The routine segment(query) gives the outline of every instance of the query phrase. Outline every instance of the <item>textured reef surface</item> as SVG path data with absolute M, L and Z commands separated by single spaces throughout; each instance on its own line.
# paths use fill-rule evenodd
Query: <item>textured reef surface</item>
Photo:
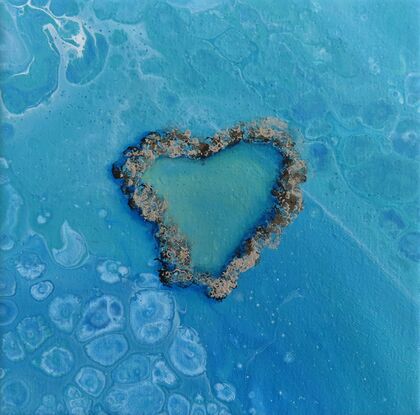
M 144 137 L 137 147 L 130 146 L 124 153 L 124 161 L 121 166 L 114 164 L 112 169 L 114 177 L 123 181 L 121 189 L 129 198 L 129 206 L 139 212 L 144 219 L 157 225 L 156 237 L 159 242 L 159 260 L 161 267 L 159 274 L 162 282 L 169 284 L 174 283 L 183 286 L 193 283 L 207 287 L 209 296 L 218 300 L 224 299 L 237 285 L 239 275 L 253 267 L 259 259 L 263 246 L 277 247 L 282 232 L 303 208 L 302 195 L 299 185 L 306 180 L 306 167 L 299 155 L 285 123 L 275 119 L 265 119 L 259 122 L 243 123 L 227 130 L 216 133 L 213 137 L 202 140 L 192 137 L 190 132 L 171 131 L 161 134 L 151 133 Z M 143 177 L 152 164 L 161 157 L 177 158 L 184 157 L 203 160 L 240 143 L 261 143 L 272 146 L 282 155 L 282 165 L 271 192 L 274 197 L 273 202 L 249 237 L 242 241 L 235 254 L 219 275 L 213 275 L 207 272 L 200 272 L 195 269 L 192 260 L 192 248 L 190 242 L 180 229 L 179 225 L 165 215 L 169 205 Z M 186 206 L 185 214 L 187 218 L 194 206 Z M 240 197 L 236 203 L 242 204 Z M 223 205 L 214 208 L 223 209 Z M 205 215 L 202 220 L 208 220 Z

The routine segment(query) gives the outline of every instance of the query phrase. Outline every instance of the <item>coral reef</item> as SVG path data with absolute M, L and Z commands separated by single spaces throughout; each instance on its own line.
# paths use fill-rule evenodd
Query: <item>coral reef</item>
M 142 139 L 139 145 L 128 147 L 123 154 L 123 161 L 113 164 L 112 171 L 114 177 L 122 181 L 121 189 L 128 198 L 128 205 L 140 214 L 144 219 L 157 225 L 156 237 L 159 243 L 160 278 L 163 283 L 187 286 L 193 283 L 206 287 L 208 296 L 221 301 L 236 287 L 240 274 L 255 266 L 260 257 L 261 251 L 265 246 L 274 248 L 278 245 L 283 229 L 292 222 L 303 207 L 302 194 L 299 187 L 306 179 L 306 165 L 295 148 L 295 144 L 284 121 L 273 118 L 266 118 L 259 121 L 239 124 L 232 128 L 218 132 L 213 137 L 203 140 L 193 137 L 189 131 L 172 130 L 163 133 L 151 132 Z M 153 188 L 142 180 L 143 174 L 159 157 L 201 159 L 207 158 L 240 142 L 251 143 L 262 143 L 273 146 L 283 157 L 283 167 L 272 190 L 274 203 L 249 238 L 243 242 L 231 260 L 222 271 L 220 275 L 198 272 L 193 269 L 189 244 L 185 237 L 180 233 L 176 225 L 165 220 L 164 214 L 167 208 L 167 203 L 159 197 Z

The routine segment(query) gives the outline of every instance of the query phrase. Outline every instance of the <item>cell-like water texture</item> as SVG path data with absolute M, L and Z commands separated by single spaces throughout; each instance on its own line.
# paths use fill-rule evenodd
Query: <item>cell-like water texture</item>
M 205 371 L 207 354 L 205 349 L 201 343 L 198 335 L 194 329 L 187 327 L 180 327 L 176 334 L 172 344 L 169 349 L 169 357 L 171 362 L 176 369 L 183 374 L 189 376 L 196 376 L 201 374 Z
M 178 381 L 176 374 L 172 371 L 165 361 L 160 359 L 155 361 L 153 365 L 152 372 L 152 379 L 153 383 L 163 386 L 169 387 L 175 387 Z
M 124 315 L 124 309 L 120 300 L 116 297 L 104 295 L 104 296 L 90 300 L 85 307 L 85 310 L 78 326 L 76 334 L 80 341 L 85 341 L 93 338 L 105 333 L 123 328 L 125 322 Z
M 6 269 L 1 271 L 0 290 L 0 296 L 3 297 L 9 297 L 15 295 L 16 291 L 16 280 L 14 276 L 9 270 Z
M 35 415 L 48 415 L 57 412 L 57 406 L 56 399 L 54 395 L 47 395 L 49 394 L 42 396 L 41 404 L 37 407 L 35 411 Z
M 63 409 L 62 404 L 58 404 L 57 401 L 56 397 L 53 395 L 47 394 L 42 397 L 41 403 L 38 407 L 35 412 L 35 415 L 52 415 L 63 412 Z
M 206 409 L 205 405 L 198 403 L 193 403 L 191 408 L 191 412 L 190 413 L 194 415 L 201 415 L 206 413 Z
M 5 357 L 11 361 L 19 361 L 24 359 L 26 354 L 24 349 L 16 333 L 14 332 L 8 332 L 2 335 L 1 343 L 1 347 L 2 353 Z
M 4 299 L 0 301 L 0 326 L 6 326 L 12 323 L 16 318 L 18 314 L 18 309 L 14 301 L 10 300 Z
M 148 288 L 161 288 L 162 286 L 158 276 L 156 274 L 152 273 L 140 273 L 136 278 L 134 281 L 135 286 L 138 290 Z
M 142 345 L 154 345 L 164 340 L 169 334 L 172 328 L 175 315 L 175 305 L 173 297 L 169 292 L 152 290 L 141 290 L 130 300 L 130 326 L 137 341 Z
M 213 388 L 214 388 L 215 392 L 217 398 L 221 400 L 221 401 L 230 402 L 234 400 L 236 396 L 236 391 L 234 386 L 228 383 L 216 383 Z
M 24 251 L 18 258 L 16 262 L 16 269 L 19 274 L 24 278 L 30 280 L 34 280 L 42 275 L 46 268 L 45 264 L 42 262 L 37 254 L 32 252 Z
M 149 381 L 143 381 L 133 385 L 123 387 L 121 386 L 114 386 L 107 394 L 105 400 L 107 407 L 111 412 L 113 414 L 119 414 L 136 415 L 140 413 L 143 415 L 150 415 L 157 414 L 163 407 L 165 400 L 164 392 L 160 388 Z
M 47 280 L 33 284 L 30 288 L 30 292 L 32 297 L 37 301 L 43 301 L 47 299 L 52 293 L 54 290 L 54 285 L 51 281 Z M 52 300 L 55 301 L 56 299 Z
M 7 413 L 17 413 L 25 411 L 25 407 L 29 399 L 30 395 L 29 389 L 27 384 L 23 380 L 15 379 L 6 382 L 1 386 L 0 391 L 1 395 L 0 399 L 2 412 Z
M 419 4 L 413 1 L 359 1 L 106 0 L 4 0 L 0 10 L 0 414 L 15 415 L 405 415 L 418 413 L 418 282 L 420 258 L 420 136 Z
M 20 321 L 17 326 L 17 332 L 23 344 L 28 351 L 33 351 L 39 348 L 52 334 L 52 332 L 48 324 L 42 316 L 33 316 L 31 317 L 27 317 Z
M 68 374 L 73 368 L 75 363 L 73 353 L 65 347 L 54 346 L 42 353 L 39 364 L 39 368 L 47 375 L 53 377 L 61 377 Z
M 66 408 L 70 415 L 87 414 L 91 412 L 92 403 L 91 399 L 83 395 L 83 393 L 73 385 L 71 385 L 66 388 L 65 393 L 65 400 Z
M 104 366 L 111 366 L 125 355 L 128 350 L 128 344 L 124 335 L 118 334 L 109 334 L 93 340 L 85 346 L 85 350 L 88 357 L 94 362 Z
M 98 397 L 104 389 L 106 380 L 105 375 L 102 371 L 93 367 L 85 366 L 87 367 L 82 367 L 75 377 L 75 381 L 80 388 L 86 393 L 95 397 Z
M 129 356 L 120 363 L 117 366 L 112 372 L 112 377 L 115 382 L 123 384 L 128 383 L 136 383 L 141 380 L 145 379 L 149 373 L 150 363 L 148 357 L 138 353 L 136 353 Z
M 177 394 L 171 394 L 168 399 L 167 406 L 168 414 L 171 415 L 188 415 L 190 412 L 190 402 L 183 395 Z
M 51 320 L 59 330 L 69 333 L 73 331 L 76 321 L 76 320 L 81 308 L 81 300 L 77 296 L 70 294 L 60 297 L 58 296 L 53 299 L 49 305 L 48 312 L 49 317 Z
M 96 268 L 101 280 L 109 284 L 114 284 L 120 281 L 128 275 L 129 271 L 127 267 L 123 265 L 118 261 L 108 260 L 103 261 L 99 262 Z

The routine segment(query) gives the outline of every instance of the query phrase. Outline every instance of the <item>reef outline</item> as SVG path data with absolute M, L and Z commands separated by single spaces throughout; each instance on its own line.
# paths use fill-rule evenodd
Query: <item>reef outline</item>
M 265 118 L 257 121 L 242 122 L 231 128 L 217 132 L 213 136 L 201 140 L 191 135 L 190 131 L 183 132 L 177 129 L 160 132 L 150 132 L 143 137 L 138 145 L 128 147 L 119 161 L 113 164 L 112 171 L 113 177 L 121 182 L 121 190 L 128 199 L 128 205 L 146 221 L 156 225 L 155 236 L 159 246 L 160 280 L 167 285 L 175 284 L 184 287 L 194 284 L 205 287 L 209 297 L 220 301 L 228 296 L 237 285 L 240 274 L 255 266 L 258 263 L 263 247 L 275 248 L 279 245 L 282 232 L 297 216 L 303 208 L 303 199 L 300 185 L 306 181 L 306 165 L 300 156 L 286 122 L 275 118 Z M 212 275 L 208 273 L 195 271 L 191 263 L 191 253 L 188 241 L 180 232 L 176 225 L 167 221 L 165 215 L 168 205 L 151 186 L 142 180 L 144 172 L 160 157 L 178 158 L 185 157 L 195 160 L 205 159 L 240 142 L 249 143 L 262 143 L 273 146 L 281 155 L 283 163 L 271 192 L 274 202 L 250 236 L 243 240 L 231 259 L 225 266 L 219 275 Z

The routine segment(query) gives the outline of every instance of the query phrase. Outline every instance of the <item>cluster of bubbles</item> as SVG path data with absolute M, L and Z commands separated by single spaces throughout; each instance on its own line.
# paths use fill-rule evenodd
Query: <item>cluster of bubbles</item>
M 80 290 L 60 289 L 56 280 L 50 273 L 48 263 L 32 250 L 23 250 L 11 260 L 13 267 L 3 269 L 0 287 L 0 299 L 1 351 L 4 357 L 0 383 L 0 412 L 6 414 L 32 413 L 36 415 L 65 414 L 166 414 L 171 415 L 192 414 L 227 415 L 231 413 L 228 407 L 235 399 L 235 388 L 227 383 L 215 383 L 212 393 L 206 373 L 207 353 L 196 330 L 181 323 L 174 295 L 162 287 L 156 275 L 148 272 L 130 279 L 129 268 L 116 261 L 91 259 L 102 287 L 82 295 Z M 70 257 L 72 264 L 77 257 L 63 248 L 58 263 L 63 271 L 67 268 L 59 261 Z M 128 283 L 125 297 L 113 287 L 122 280 Z M 43 394 L 38 394 L 36 384 L 42 381 L 46 384 Z M 30 304 L 45 308 L 45 314 L 34 307 L 34 314 Z M 78 246 L 67 240 L 67 245 L 79 250 Z M 21 316 L 20 311 L 28 313 Z

